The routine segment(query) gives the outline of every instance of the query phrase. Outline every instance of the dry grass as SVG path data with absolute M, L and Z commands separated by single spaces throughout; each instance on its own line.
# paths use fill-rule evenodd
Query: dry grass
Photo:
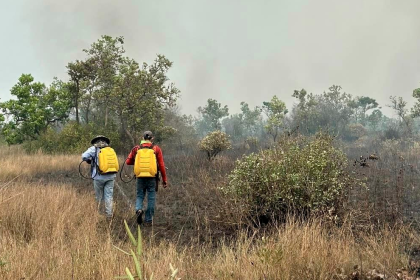
M 0 153 L 1 164 L 0 181 L 8 181 L 15 178 L 19 180 L 23 179 L 26 180 L 35 176 L 44 174 L 48 175 L 54 172 L 60 173 L 77 171 L 78 164 L 82 156 L 78 155 L 46 155 L 39 152 L 32 154 L 27 154 L 23 152 L 23 148 L 19 146 L 5 147 L 7 146 L 1 146 Z
M 170 262 L 180 269 L 179 277 L 186 279 L 331 279 L 339 269 L 343 269 L 350 274 L 355 264 L 368 268 L 376 268 L 389 274 L 393 273 L 399 268 L 408 266 L 408 258 L 401 250 L 407 235 L 403 229 L 390 230 L 386 228 L 372 235 L 364 234 L 357 238 L 346 228 L 329 230 L 317 221 L 300 223 L 292 219 L 287 224 L 264 237 L 258 235 L 240 234 L 235 242 L 218 242 L 216 248 L 212 244 L 181 247 L 170 241 L 155 242 L 151 235 L 145 234 L 145 249 L 144 264 L 147 275 L 154 274 L 155 279 L 168 279 Z M 0 261 L 5 264 L 0 267 L 0 279 L 110 279 L 124 272 L 124 265 L 131 265 L 131 260 L 113 247 L 115 245 L 125 249 L 129 247 L 127 240 L 121 240 L 114 236 L 105 220 L 97 214 L 96 206 L 91 197 L 78 194 L 68 186 L 62 185 L 41 186 L 37 185 L 23 186 L 16 184 L 0 194 Z M 17 194 L 21 194 L 5 202 L 1 202 Z
M 79 156 L 66 157 L 72 164 L 63 165 L 60 161 L 64 158 L 41 155 L 35 157 L 23 155 L 20 151 L 1 151 L 2 161 L 9 163 L 2 167 L 0 190 L 0 279 L 112 279 L 118 275 L 123 275 L 126 265 L 133 271 L 131 259 L 117 250 L 114 245 L 126 250 L 131 247 L 123 232 L 122 218 L 128 218 L 118 201 L 116 205 L 118 216 L 110 223 L 98 214 L 92 193 L 78 191 L 71 180 L 67 183 L 35 182 L 29 180 L 32 174 L 38 174 L 41 163 L 47 163 L 41 170 L 47 173 L 75 171 Z M 326 226 L 319 221 L 300 222 L 290 218 L 287 223 L 267 232 L 238 232 L 235 238 L 210 239 L 200 244 L 180 245 L 179 237 L 189 233 L 180 228 L 176 228 L 178 238 L 157 239 L 155 228 L 144 228 L 144 272 L 149 276 L 153 273 L 155 279 L 169 279 L 171 262 L 179 271 L 178 277 L 182 279 L 332 279 L 341 268 L 348 275 L 356 264 L 366 270 L 375 268 L 392 276 L 398 268 L 408 267 L 408 256 L 404 250 L 418 244 L 420 239 L 416 233 L 404 227 L 392 228 L 385 227 L 370 233 L 359 233 L 355 235 L 350 226 L 338 228 Z M 192 162 L 188 169 L 168 169 L 180 173 L 178 181 L 186 185 L 178 191 L 187 196 L 183 201 L 192 203 L 188 209 L 178 208 L 180 212 L 187 211 L 192 219 L 213 220 L 213 210 L 193 212 L 199 201 L 209 208 L 221 198 L 214 198 L 215 182 L 222 182 L 222 177 L 216 180 L 203 170 L 222 172 L 230 162 L 207 163 Z M 8 184 L 5 180 L 17 176 L 22 167 L 16 159 L 26 160 L 26 173 L 17 180 Z M 193 166 L 198 169 L 199 178 L 194 180 L 190 171 Z M 162 197 L 164 205 L 171 194 L 168 190 Z M 210 215 L 203 217 L 193 217 L 197 215 Z

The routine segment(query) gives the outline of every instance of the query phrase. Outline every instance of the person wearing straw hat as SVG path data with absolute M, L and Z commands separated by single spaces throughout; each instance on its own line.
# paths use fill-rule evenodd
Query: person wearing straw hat
M 95 193 L 95 197 L 98 204 L 98 209 L 100 209 L 103 203 L 105 207 L 105 213 L 107 218 L 111 218 L 113 214 L 113 191 L 116 173 L 102 173 L 99 169 L 98 160 L 101 149 L 108 147 L 111 141 L 107 137 L 102 135 L 98 135 L 91 140 L 92 146 L 87 149 L 82 155 L 82 160 L 87 162 L 87 163 L 91 164 L 91 176 L 93 180 L 93 184 Z

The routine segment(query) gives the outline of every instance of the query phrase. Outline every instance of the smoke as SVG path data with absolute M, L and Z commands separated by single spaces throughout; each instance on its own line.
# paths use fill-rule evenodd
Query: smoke
M 0 97 L 7 100 L 7 94 L 21 73 L 32 73 L 38 81 L 49 83 L 55 75 L 66 80 L 65 64 L 84 57 L 83 50 L 104 34 L 125 37 L 127 55 L 141 62 L 152 62 L 157 53 L 166 55 L 175 64 L 168 75 L 181 90 L 180 106 L 183 113 L 195 113 L 198 106 L 203 106 L 208 98 L 213 98 L 229 106 L 231 114 L 237 112 L 241 101 L 246 101 L 252 106 L 258 105 L 276 95 L 291 107 L 294 101 L 291 95 L 294 89 L 305 88 L 308 92 L 321 93 L 333 84 L 341 85 L 345 91 L 355 96 L 369 96 L 377 99 L 383 108 L 388 102 L 390 95 L 401 96 L 412 104 L 412 90 L 420 86 L 420 18 L 418 14 L 420 2 L 416 0 L 399 1 L 385 0 L 362 1 L 307 0 L 293 1 L 268 0 L 260 1 L 206 1 L 202 0 L 166 1 L 128 1 L 100 0 L 80 1 L 48 0 L 28 1 L 0 4 L 0 22 L 2 30 L 9 40 L 0 47 L 0 58 L 3 63 L 0 72 Z

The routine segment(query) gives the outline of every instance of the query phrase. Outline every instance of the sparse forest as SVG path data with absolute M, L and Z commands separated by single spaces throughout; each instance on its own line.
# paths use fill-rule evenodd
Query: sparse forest
M 311 92 L 309 88 L 273 93 L 273 97 L 252 108 L 248 100 L 239 100 L 240 112 L 235 112 L 217 100 L 210 98 L 198 107 L 196 115 L 184 115 L 179 108 L 179 98 L 182 94 L 168 73 L 176 64 L 162 54 L 149 62 L 137 62 L 125 52 L 123 37 L 103 36 L 80 52 L 80 59 L 66 64 L 67 80 L 56 79 L 48 86 L 30 74 L 22 74 L 10 91 L 12 99 L 0 101 L 0 155 L 2 159 L 0 177 L 0 279 L 110 279 L 122 275 L 127 279 L 413 279 L 420 275 L 420 125 L 420 88 L 413 90 L 414 107 L 409 108 L 407 101 L 398 96 L 390 96 L 388 104 L 379 104 L 374 98 L 347 93 L 340 85 L 333 85 L 323 92 Z M 122 164 L 133 146 L 139 143 L 144 130 L 152 130 L 156 141 L 163 149 L 170 187 L 158 191 L 156 221 L 153 227 L 138 230 L 134 215 L 135 183 L 123 180 L 133 176 L 132 167 Z M 80 176 L 89 174 L 89 165 L 80 163 L 80 155 L 90 144 L 91 138 L 100 134 L 109 137 L 123 167 L 114 190 L 115 215 L 110 222 L 97 212 L 90 181 Z M 293 96 L 295 102 L 289 108 L 283 100 L 285 96 Z M 393 109 L 394 117 L 383 114 L 384 106 Z

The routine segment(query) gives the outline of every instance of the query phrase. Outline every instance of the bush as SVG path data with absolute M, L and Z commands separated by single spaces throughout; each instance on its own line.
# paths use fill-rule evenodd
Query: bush
M 221 152 L 227 150 L 231 148 L 231 143 L 227 134 L 218 130 L 210 133 L 199 142 L 199 149 L 205 151 L 207 154 L 208 160 L 211 160 L 215 157 Z
M 245 140 L 244 145 L 247 150 L 252 149 L 252 150 L 256 150 L 258 146 L 259 142 L 258 138 L 256 137 L 247 137 Z
M 383 131 L 383 140 L 396 140 L 401 139 L 401 133 L 398 127 L 394 125 L 392 125 L 388 127 Z
M 118 133 L 118 129 L 111 125 L 106 128 L 96 126 L 92 124 L 85 124 L 81 125 L 74 122 L 67 123 L 59 132 L 51 128 L 50 128 L 44 133 L 40 135 L 39 139 L 24 144 L 25 149 L 29 152 L 34 151 L 41 150 L 46 153 L 61 153 L 68 154 L 81 153 L 87 149 L 91 145 L 90 142 L 93 137 L 101 134 L 107 136 L 111 141 L 111 145 L 115 150 L 120 151 L 124 149 Z
M 366 129 L 362 124 L 357 123 L 355 124 L 350 124 L 348 127 L 348 134 L 346 138 L 349 140 L 354 141 L 359 139 L 363 137 L 367 134 L 367 130 Z
M 236 166 L 230 176 L 228 186 L 222 190 L 236 201 L 239 211 L 244 213 L 243 217 L 247 220 L 258 223 L 272 219 L 282 219 L 286 213 L 292 212 L 296 214 L 320 214 L 336 212 L 341 207 L 347 188 L 352 181 L 351 177 L 346 173 L 347 159 L 344 153 L 333 146 L 333 138 L 326 135 L 320 134 L 312 138 L 283 139 L 276 148 L 266 150 L 246 156 L 236 162 Z

